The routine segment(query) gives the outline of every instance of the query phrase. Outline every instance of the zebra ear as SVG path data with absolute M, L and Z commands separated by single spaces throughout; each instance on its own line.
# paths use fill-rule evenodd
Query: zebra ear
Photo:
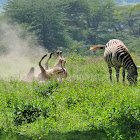
M 140 69 L 140 66 L 137 66 L 137 69 Z

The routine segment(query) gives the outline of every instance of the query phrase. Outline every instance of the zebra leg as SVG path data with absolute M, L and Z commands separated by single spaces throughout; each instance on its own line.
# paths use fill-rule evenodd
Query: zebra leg
M 108 65 L 110 76 L 110 80 L 112 83 L 112 68 Z
M 45 70 L 41 64 L 42 61 L 47 55 L 48 54 L 44 55 L 41 59 L 38 64 L 40 68 L 41 72 L 45 72 Z
M 46 68 L 44 69 L 48 70 L 49 69 L 48 64 L 48 63 L 51 58 L 53 53 L 51 53 L 46 63 L 45 62 L 45 66 Z
M 125 68 L 123 68 L 122 77 L 123 75 L 123 82 L 125 82 Z
M 121 69 L 115 68 L 116 72 L 117 82 L 119 82 L 119 70 Z
M 29 71 L 24 80 L 24 81 L 31 82 L 32 82 L 35 77 L 34 74 L 34 69 L 35 71 L 34 67 L 31 67 Z

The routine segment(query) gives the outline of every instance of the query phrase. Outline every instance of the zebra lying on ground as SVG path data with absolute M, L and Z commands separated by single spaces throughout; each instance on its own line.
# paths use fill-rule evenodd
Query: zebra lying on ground
M 123 82 L 125 82 L 125 70 L 129 71 L 128 72 L 127 78 L 131 85 L 132 84 L 137 84 L 137 76 L 138 78 L 137 68 L 138 68 L 140 68 L 139 66 L 137 67 L 136 66 L 127 48 L 122 41 L 115 39 L 110 40 L 106 45 L 99 45 L 91 47 L 90 50 L 94 50 L 103 49 L 105 48 L 104 54 L 104 58 L 108 66 L 110 75 L 110 80 L 112 83 L 112 68 L 110 67 L 114 67 L 116 71 L 117 82 L 119 82 L 119 71 L 122 66 L 123 68 L 123 74 L 122 72 L 123 78 Z
M 48 55 L 44 55 L 39 62 L 39 66 L 41 71 L 37 76 L 34 76 L 34 67 L 31 67 L 29 72 L 25 78 L 24 81 L 30 82 L 34 80 L 36 81 L 43 82 L 50 79 L 51 78 L 58 78 L 56 79 L 61 78 L 59 79 L 66 78 L 67 76 L 67 72 L 65 66 L 66 61 L 65 60 L 62 55 L 62 52 L 60 51 L 57 52 L 57 57 L 59 57 L 59 62 L 51 69 L 48 68 L 48 63 L 52 56 L 52 52 L 50 55 L 45 65 L 46 67 L 46 69 L 44 69 L 44 68 L 41 64 L 42 60 Z

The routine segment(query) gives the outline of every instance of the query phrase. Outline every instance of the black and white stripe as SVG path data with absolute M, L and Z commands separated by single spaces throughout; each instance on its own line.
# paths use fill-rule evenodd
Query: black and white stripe
M 110 80 L 112 83 L 112 68 L 110 67 L 114 67 L 116 71 L 117 83 L 119 80 L 119 71 L 122 66 L 123 68 L 123 74 L 122 72 L 123 78 L 123 82 L 125 82 L 125 70 L 129 71 L 128 72 L 127 78 L 130 83 L 135 83 L 136 85 L 137 81 L 138 74 L 137 72 L 137 68 L 127 48 L 122 41 L 115 39 L 110 40 L 104 47 L 105 47 L 104 58 L 106 62 L 108 65 L 110 76 Z M 91 47 L 90 50 L 103 49 L 103 46 L 99 47 L 101 46 L 94 46 L 96 47 Z

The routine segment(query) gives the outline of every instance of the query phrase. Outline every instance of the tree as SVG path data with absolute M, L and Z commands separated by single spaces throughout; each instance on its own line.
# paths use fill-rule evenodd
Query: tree
M 5 8 L 5 14 L 13 20 L 11 21 L 17 22 L 20 24 L 24 24 L 31 27 L 29 30 L 30 31 L 36 31 L 36 34 L 39 38 L 39 42 L 47 48 L 47 49 L 52 50 L 60 46 L 63 46 L 68 47 L 69 41 L 70 39 L 67 34 L 65 24 L 64 24 L 66 19 L 65 14 L 63 11 L 64 6 L 63 8 L 64 3 L 62 4 L 63 3 L 59 0 L 34 0 L 14 0 L 8 2 Z
M 72 38 L 79 41 L 83 41 L 87 43 L 85 44 L 92 44 L 103 43 L 100 41 L 104 38 L 104 34 L 107 34 L 110 28 L 111 28 L 110 25 L 113 20 L 112 19 L 114 11 L 114 5 L 113 1 L 109 0 L 97 0 L 99 1 L 93 0 L 70 0 L 69 3 L 69 5 L 66 12 L 67 12 L 67 15 L 70 20 L 69 24 L 68 22 L 69 27 L 69 31 L 71 35 Z
M 24 30 L 34 33 L 37 35 L 39 43 L 46 47 L 48 50 L 53 51 L 53 50 L 61 47 L 68 48 L 72 46 L 73 50 L 77 49 L 78 54 L 82 50 L 88 50 L 89 45 L 100 44 L 105 44 L 109 39 L 116 38 L 122 40 L 122 41 L 127 39 L 131 36 L 136 37 L 140 37 L 140 29 L 138 17 L 139 17 L 139 11 L 132 12 L 132 17 L 129 13 L 122 14 L 122 18 L 119 18 L 118 15 L 114 15 L 115 8 L 120 11 L 129 7 L 124 6 L 115 6 L 114 0 L 54 0 L 12 0 L 7 3 L 5 9 L 5 16 L 10 17 L 12 22 L 14 23 L 16 22 L 22 26 Z

